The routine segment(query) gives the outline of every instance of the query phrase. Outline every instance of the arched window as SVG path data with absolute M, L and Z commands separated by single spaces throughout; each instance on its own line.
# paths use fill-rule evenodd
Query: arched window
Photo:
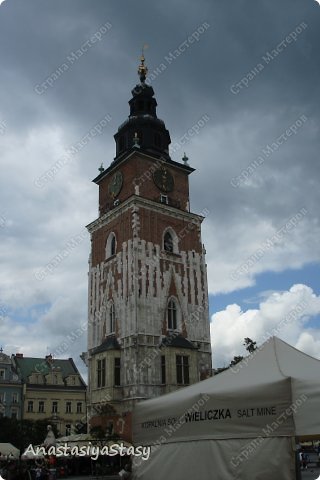
M 116 251 L 116 240 L 115 235 L 113 235 L 111 241 L 111 256 L 114 255 L 115 255 Z
M 164 236 L 164 250 L 169 252 L 173 252 L 173 239 L 171 233 L 168 231 L 167 231 Z
M 110 233 L 107 240 L 106 245 L 105 251 L 106 259 L 116 254 L 116 237 L 114 233 L 112 233 L 114 232 Z
M 168 303 L 167 312 L 167 319 L 168 329 L 171 330 L 177 330 L 177 309 L 176 302 L 173 300 L 175 299 L 170 299 Z
M 111 302 L 109 310 L 109 319 L 110 333 L 114 333 L 115 331 L 115 309 L 114 304 L 115 303 Z
M 178 238 L 176 234 L 172 228 L 167 228 L 164 233 L 163 238 L 163 249 L 168 252 L 173 253 L 177 253 L 179 252 L 178 247 Z

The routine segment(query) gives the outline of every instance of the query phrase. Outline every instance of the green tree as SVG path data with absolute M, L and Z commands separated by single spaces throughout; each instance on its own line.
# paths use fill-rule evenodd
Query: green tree
M 244 339 L 244 342 L 246 343 L 243 344 L 248 352 L 251 354 L 252 353 L 258 348 L 256 342 L 251 339 L 248 337 Z
M 18 420 L 6 417 L 2 417 L 0 420 L 0 442 L 7 442 L 11 443 L 23 452 L 30 444 L 35 445 L 42 445 L 47 434 L 47 425 L 51 423 L 54 433 L 57 437 L 57 431 L 54 424 L 53 426 L 49 419 L 33 421 L 34 420 Z
M 243 360 L 243 356 L 234 356 L 233 360 L 231 361 L 229 366 L 231 367 L 232 366 L 236 365 L 238 363 Z

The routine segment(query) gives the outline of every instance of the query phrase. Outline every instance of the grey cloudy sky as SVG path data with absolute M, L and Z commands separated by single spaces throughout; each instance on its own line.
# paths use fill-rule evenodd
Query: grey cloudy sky
M 319 306 L 319 150 L 319 83 L 320 7 L 314 0 L 208 1 L 188 2 L 180 0 L 156 2 L 61 0 L 6 0 L 0 7 L 0 150 L 1 166 L 0 213 L 0 342 L 8 354 L 21 350 L 27 355 L 43 355 L 48 352 L 63 351 L 65 356 L 78 356 L 86 347 L 86 335 L 75 330 L 86 322 L 89 240 L 84 227 L 97 216 L 97 187 L 91 183 L 101 162 L 108 166 L 115 154 L 113 135 L 127 116 L 131 90 L 137 82 L 136 72 L 141 46 L 148 43 L 146 54 L 150 80 L 156 92 L 159 116 L 165 121 L 175 148 L 172 158 L 179 161 L 185 150 L 196 172 L 191 176 L 191 205 L 194 212 L 209 211 L 202 230 L 207 253 L 215 363 L 223 363 L 237 351 L 245 331 L 260 340 L 276 314 L 265 314 L 264 304 L 272 310 L 275 298 L 289 310 L 300 295 L 310 296 L 313 305 L 299 317 L 285 339 L 315 356 L 320 353 Z M 96 125 L 104 127 L 77 154 L 66 156 L 68 150 Z M 249 293 L 258 299 L 246 313 L 233 305 Z M 38 181 L 60 158 L 68 159 L 49 182 Z M 47 266 L 59 254 L 64 257 L 51 272 Z M 71 331 L 76 339 L 59 349 Z M 77 52 L 85 43 L 88 51 L 80 56 Z M 284 227 L 297 214 L 294 227 Z M 263 248 L 258 261 L 251 256 Z

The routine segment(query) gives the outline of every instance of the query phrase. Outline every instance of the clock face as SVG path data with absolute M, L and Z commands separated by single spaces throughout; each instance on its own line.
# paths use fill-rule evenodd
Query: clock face
M 118 196 L 121 190 L 123 182 L 123 176 L 121 172 L 119 171 L 118 171 L 112 177 L 108 187 L 108 191 L 111 197 L 112 196 L 114 198 Z
M 155 185 L 162 191 L 166 193 L 172 191 L 174 187 L 174 180 L 172 175 L 169 170 L 164 167 L 161 167 L 153 173 L 153 177 Z

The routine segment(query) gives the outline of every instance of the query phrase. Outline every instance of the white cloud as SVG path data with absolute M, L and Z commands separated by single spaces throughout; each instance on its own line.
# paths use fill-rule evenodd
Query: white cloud
M 248 337 L 260 344 L 273 334 L 308 354 L 320 358 L 320 321 L 318 328 L 308 327 L 308 321 L 313 317 L 320 314 L 320 298 L 306 285 L 298 284 L 291 287 L 289 291 L 272 293 L 260 304 L 258 309 L 251 309 L 244 311 L 236 304 L 227 306 L 225 310 L 212 314 L 211 331 L 214 367 L 228 365 L 235 355 L 245 355 L 243 344 L 244 337 Z
M 57 358 L 67 358 L 72 357 L 83 375 L 86 376 L 86 369 L 79 357 L 81 352 L 86 351 L 87 337 L 86 325 L 87 313 L 85 303 L 79 302 L 79 298 L 86 297 L 86 285 L 82 284 L 69 290 L 65 295 L 61 295 L 55 299 L 54 303 L 45 307 L 44 312 L 23 310 L 24 320 L 17 319 L 17 310 L 12 317 L 10 312 L 0 311 L 0 337 L 2 340 L 2 346 L 7 354 L 16 353 L 18 352 L 30 357 L 39 357 L 43 358 L 46 354 L 51 353 Z
M 276 117 L 270 116 L 261 123 L 258 113 L 253 112 L 240 118 L 235 116 L 220 124 L 214 125 L 208 123 L 187 147 L 191 166 L 198 167 L 196 159 L 201 158 L 199 169 L 190 177 L 192 210 L 196 212 L 206 209 L 209 213 L 203 223 L 203 240 L 207 253 L 209 293 L 223 293 L 230 292 L 254 285 L 258 274 L 268 271 L 279 272 L 289 269 L 299 269 L 311 262 L 319 262 L 320 258 L 320 224 L 318 218 L 318 196 L 315 192 L 318 176 L 312 172 L 313 154 L 310 153 L 309 165 L 301 163 L 299 159 L 308 153 L 302 151 L 305 139 L 316 135 L 311 120 L 306 121 L 295 136 L 290 136 L 284 145 L 267 157 L 263 163 L 254 169 L 249 180 L 236 187 L 230 182 L 247 169 L 248 165 L 257 159 L 266 145 L 283 132 L 289 121 L 285 118 L 277 129 L 273 126 Z

